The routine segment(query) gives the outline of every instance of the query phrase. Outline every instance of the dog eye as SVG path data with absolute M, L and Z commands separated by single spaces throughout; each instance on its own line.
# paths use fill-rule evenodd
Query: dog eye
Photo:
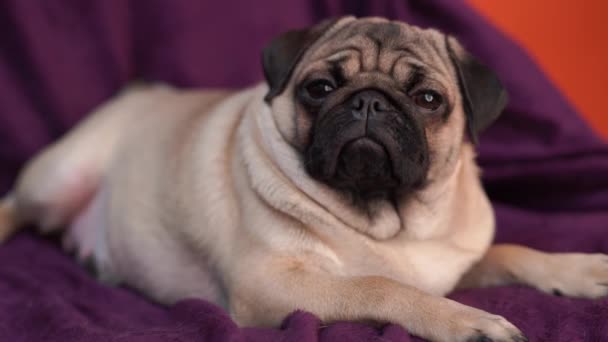
M 336 89 L 335 88 L 330 81 L 322 79 L 314 80 L 308 83 L 305 87 L 306 91 L 311 98 L 317 100 L 323 99 Z
M 430 90 L 424 90 L 417 92 L 413 95 L 413 99 L 416 105 L 420 107 L 424 108 L 428 110 L 435 110 L 439 108 L 443 102 L 443 98 L 437 92 Z

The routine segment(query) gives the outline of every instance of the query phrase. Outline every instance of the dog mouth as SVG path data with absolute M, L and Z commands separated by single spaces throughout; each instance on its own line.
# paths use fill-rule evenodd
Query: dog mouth
M 385 188 L 398 186 L 399 182 L 397 178 L 394 174 L 391 159 L 385 146 L 369 137 L 365 136 L 351 140 L 344 145 L 340 150 L 334 164 L 333 170 L 329 172 L 334 181 L 334 185 L 341 188 L 350 189 L 358 193 L 372 193 L 376 190 L 381 191 Z
M 403 156 L 396 142 L 387 135 L 382 136 L 375 131 L 362 134 L 353 134 L 353 131 L 360 132 L 356 127 L 352 127 L 343 135 L 332 139 L 333 144 L 325 144 L 323 148 L 316 148 L 309 150 L 307 163 L 309 174 L 315 178 L 337 189 L 349 192 L 363 198 L 378 197 L 400 187 L 408 182 L 398 172 L 403 169 Z

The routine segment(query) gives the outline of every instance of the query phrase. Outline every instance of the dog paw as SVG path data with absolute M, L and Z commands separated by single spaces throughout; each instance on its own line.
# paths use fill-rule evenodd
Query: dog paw
M 443 341 L 482 342 L 526 342 L 528 341 L 521 331 L 503 317 L 491 314 L 484 311 L 460 304 L 452 302 L 449 309 L 442 312 L 448 315 L 440 318 L 444 329 L 435 329 L 436 332 L 443 331 L 442 336 L 435 336 L 431 340 Z
M 602 254 L 562 253 L 548 254 L 548 262 L 540 277 L 534 281 L 533 285 L 545 292 L 558 296 L 563 296 L 587 298 L 596 298 L 603 297 L 608 295 L 608 255 Z
M 460 329 L 463 329 L 464 341 L 471 342 L 522 342 L 527 341 L 527 338 L 512 324 L 503 317 L 480 311 L 481 314 L 475 314 L 466 318 L 461 322 Z

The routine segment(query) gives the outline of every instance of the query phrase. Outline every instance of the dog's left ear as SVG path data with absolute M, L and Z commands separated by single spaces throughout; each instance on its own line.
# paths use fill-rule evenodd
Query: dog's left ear
M 501 82 L 493 71 L 479 61 L 465 50 L 454 37 L 445 36 L 445 40 L 447 51 L 457 73 L 460 91 L 462 95 L 463 105 L 467 121 L 467 128 L 470 139 L 473 143 L 477 144 L 477 135 L 495 121 L 502 112 L 508 101 L 508 95 Z
M 286 86 L 292 73 L 306 50 L 340 19 L 333 18 L 327 19 L 314 26 L 304 29 L 294 30 L 286 32 L 275 38 L 271 42 L 263 51 L 262 58 L 263 69 L 265 77 L 270 89 L 265 97 L 265 101 L 269 102 L 275 97 L 281 94 Z

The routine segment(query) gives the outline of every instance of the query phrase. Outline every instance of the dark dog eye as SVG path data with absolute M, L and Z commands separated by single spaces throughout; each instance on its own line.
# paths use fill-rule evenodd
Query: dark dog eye
M 437 92 L 430 90 L 423 90 L 417 92 L 413 95 L 413 99 L 416 105 L 420 107 L 424 108 L 428 110 L 435 110 L 439 108 L 443 102 L 443 98 Z
M 305 87 L 306 91 L 311 98 L 317 100 L 323 99 L 331 93 L 335 89 L 331 82 L 323 79 L 315 80 L 308 83 Z

